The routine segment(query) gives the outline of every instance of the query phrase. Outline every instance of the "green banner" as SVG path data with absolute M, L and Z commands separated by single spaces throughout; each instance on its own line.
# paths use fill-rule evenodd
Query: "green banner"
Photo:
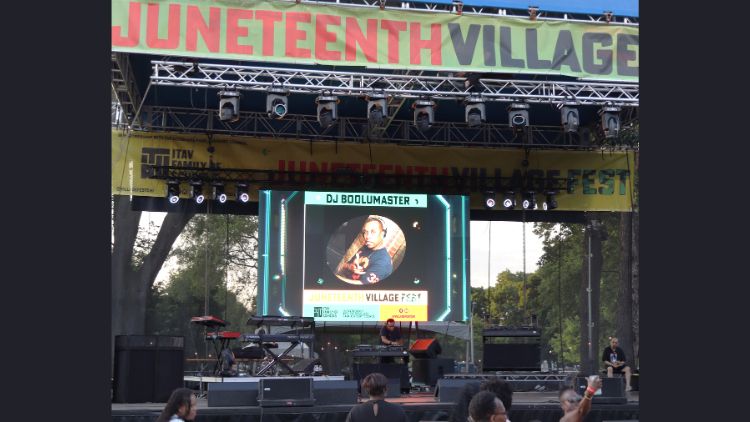
M 375 194 L 344 192 L 325 192 L 305 191 L 305 204 L 316 205 L 331 205 L 364 206 L 369 207 L 373 206 L 394 207 L 427 208 L 427 195 L 423 194 L 402 194 L 390 193 L 386 194 L 382 193 Z
M 112 0 L 112 51 L 146 53 L 160 55 L 288 63 L 357 66 L 378 68 L 562 75 L 590 79 L 637 82 L 639 69 L 639 27 L 592 22 L 534 21 L 525 18 L 397 10 L 348 5 L 327 5 L 288 1 L 226 0 Z

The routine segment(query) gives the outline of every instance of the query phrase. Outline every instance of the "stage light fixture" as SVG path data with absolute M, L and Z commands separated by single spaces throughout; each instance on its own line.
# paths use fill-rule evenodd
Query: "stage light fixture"
M 225 192 L 224 184 L 222 183 L 215 183 L 213 186 L 213 199 L 223 204 L 226 203 L 226 202 L 228 198 Z
M 337 96 L 327 95 L 321 95 L 317 97 L 315 101 L 317 105 L 317 119 L 322 128 L 329 128 L 338 118 L 337 109 L 337 105 L 340 101 Z
M 240 202 L 245 203 L 249 202 L 248 185 L 245 183 L 237 183 L 236 188 L 237 200 Z
M 536 209 L 536 196 L 534 191 L 524 191 L 522 195 L 522 208 L 525 210 L 531 210 Z
M 484 100 L 479 96 L 470 96 L 465 101 L 466 106 L 465 109 L 465 120 L 469 127 L 475 127 L 479 126 L 486 121 L 486 114 Z
M 167 194 L 168 200 L 170 204 L 174 204 L 178 203 L 180 199 L 179 197 L 180 189 L 179 185 L 179 181 L 173 180 L 167 180 Z
M 428 99 L 418 99 L 413 103 L 412 107 L 414 110 L 414 125 L 421 131 L 425 131 L 429 129 L 434 122 L 434 112 L 435 102 Z
M 495 196 L 495 192 L 491 191 L 489 191 L 485 193 L 485 204 L 486 208 L 491 209 L 495 207 L 496 203 Z
M 270 118 L 279 119 L 283 119 L 288 111 L 288 100 L 289 90 L 278 88 L 272 88 L 268 91 L 266 103 L 266 110 Z
M 577 132 L 579 127 L 580 119 L 578 109 L 571 105 L 565 105 L 561 107 L 561 118 L 563 127 L 565 132 Z
M 240 93 L 235 90 L 223 90 L 218 93 L 220 99 L 219 104 L 219 117 L 221 121 L 235 122 L 239 120 L 240 106 Z
M 388 115 L 387 97 L 383 94 L 372 94 L 367 97 L 367 118 L 371 126 L 381 126 Z
M 556 199 L 556 192 L 552 191 L 548 191 L 547 193 L 546 191 L 546 198 L 544 203 L 543 204 L 543 208 L 545 211 L 550 210 L 556 209 L 558 206 Z
M 510 126 L 516 131 L 522 131 L 529 126 L 529 104 L 523 103 L 512 103 L 508 108 L 509 127 Z
M 202 182 L 198 181 L 193 181 L 195 182 L 191 182 L 191 196 L 197 204 L 202 204 L 205 199 L 203 192 L 203 187 Z
M 601 117 L 601 124 L 605 138 L 610 139 L 618 136 L 620 128 L 620 107 L 610 106 L 604 106 L 598 112 Z
M 516 205 L 515 192 L 513 191 L 507 191 L 504 193 L 503 206 L 505 209 L 510 210 L 514 209 Z

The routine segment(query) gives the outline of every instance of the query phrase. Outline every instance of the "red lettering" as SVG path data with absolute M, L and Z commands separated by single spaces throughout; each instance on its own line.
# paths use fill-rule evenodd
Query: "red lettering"
M 286 163 L 285 160 L 279 160 L 278 163 L 278 168 L 279 172 L 284 172 L 286 167 Z
M 389 173 L 393 170 L 393 165 L 389 164 L 380 164 L 378 167 L 378 172 L 382 174 Z
M 352 17 L 347 17 L 346 21 L 345 52 L 345 59 L 348 61 L 356 61 L 356 46 L 358 45 L 364 54 L 366 59 L 370 62 L 377 62 L 377 43 L 378 39 L 377 32 L 377 19 L 367 19 L 367 37 L 365 38 L 359 25 L 356 19 Z
M 306 32 L 297 28 L 298 22 L 311 23 L 311 14 L 304 12 L 288 12 L 286 15 L 286 51 L 285 53 L 287 57 L 310 58 L 311 56 L 311 49 L 299 48 L 297 46 L 298 41 L 302 41 L 306 40 Z
M 122 30 L 121 26 L 112 26 L 111 35 L 113 46 L 132 47 L 137 46 L 139 42 L 140 34 L 141 8 L 141 4 L 136 2 L 131 2 L 129 6 L 128 19 L 128 33 L 127 37 L 122 37 L 121 34 Z
M 320 60 L 341 60 L 341 53 L 337 51 L 331 51 L 327 49 L 327 44 L 331 42 L 335 42 L 337 37 L 336 33 L 328 31 L 326 27 L 331 24 L 340 26 L 341 22 L 341 18 L 337 16 L 321 14 L 316 16 L 316 27 L 315 50 L 316 58 Z
M 442 65 L 442 55 L 441 42 L 442 38 L 441 33 L 441 24 L 431 24 L 431 38 L 427 40 L 421 40 L 421 24 L 417 22 L 412 22 L 410 25 L 410 64 L 421 64 L 421 54 L 420 50 L 425 49 L 430 49 L 432 65 Z
M 168 36 L 166 39 L 161 39 L 158 34 L 159 28 L 159 4 L 149 3 L 147 7 L 147 47 L 157 49 L 175 49 L 179 46 L 180 25 L 181 5 L 177 4 L 170 4 L 167 24 Z
M 257 10 L 255 14 L 256 19 L 263 21 L 263 39 L 262 52 L 263 56 L 274 56 L 274 28 L 275 22 L 279 22 L 283 19 L 281 12 L 273 11 Z
M 186 49 L 189 51 L 197 51 L 197 34 L 200 33 L 209 52 L 219 52 L 220 26 L 220 9 L 217 7 L 209 7 L 209 24 L 205 22 L 198 6 L 187 6 L 186 39 Z
M 368 174 L 371 170 L 375 170 L 377 169 L 377 165 L 373 164 L 362 164 L 362 173 L 364 174 Z
M 328 163 L 324 162 L 320 164 L 321 168 L 319 170 L 318 165 L 316 162 L 310 162 L 310 172 L 314 172 L 319 173 L 322 171 L 323 173 L 327 173 L 328 169 Z
M 253 47 L 249 45 L 242 45 L 238 43 L 238 38 L 248 36 L 249 29 L 245 26 L 239 27 L 239 20 L 243 19 L 248 20 L 252 19 L 252 10 L 228 8 L 227 12 L 227 32 L 226 49 L 228 54 L 229 53 L 251 55 L 253 54 Z
M 388 31 L 388 63 L 399 63 L 399 31 L 406 31 L 406 22 L 400 21 L 384 20 L 381 21 L 381 28 Z

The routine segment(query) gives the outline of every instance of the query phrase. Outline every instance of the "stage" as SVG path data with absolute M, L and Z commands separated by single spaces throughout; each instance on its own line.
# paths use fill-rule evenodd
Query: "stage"
M 241 421 L 264 422 L 304 422 L 308 421 L 327 422 L 343 422 L 352 405 L 338 405 L 295 407 L 268 407 L 262 408 L 257 406 L 235 407 L 209 407 L 206 398 L 199 398 L 197 422 L 237 422 Z M 535 420 L 543 422 L 557 422 L 562 415 L 555 391 L 534 392 L 514 392 L 512 409 L 509 414 L 509 419 L 514 422 L 527 422 Z M 387 401 L 401 404 L 412 422 L 429 421 L 447 421 L 455 403 L 439 402 L 431 391 L 404 395 L 398 398 L 388 398 Z M 595 404 L 585 421 L 589 422 L 639 420 L 639 392 L 626 392 L 627 404 Z M 164 407 L 164 403 L 124 404 L 112 403 L 112 420 L 116 422 L 153 422 Z

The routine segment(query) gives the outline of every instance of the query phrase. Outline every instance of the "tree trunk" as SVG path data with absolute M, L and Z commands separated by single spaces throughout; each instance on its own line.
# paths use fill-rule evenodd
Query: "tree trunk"
M 598 344 L 599 340 L 600 290 L 601 273 L 603 260 L 601 244 L 601 230 L 600 223 L 591 216 L 587 216 L 588 222 L 586 226 L 583 247 L 583 259 L 580 295 L 580 335 L 579 350 L 582 372 L 586 374 L 593 374 L 598 371 L 596 363 L 599 356 Z M 591 317 L 592 331 L 591 336 L 589 340 L 589 261 L 591 265 L 591 289 L 590 293 L 591 299 Z M 590 261 L 589 258 L 589 239 L 590 241 Z
M 619 276 L 618 295 L 616 313 L 616 331 L 619 342 L 624 351 L 629 365 L 633 368 L 634 357 L 633 346 L 633 325 L 632 266 L 632 212 L 624 212 L 620 214 L 620 245 Z

